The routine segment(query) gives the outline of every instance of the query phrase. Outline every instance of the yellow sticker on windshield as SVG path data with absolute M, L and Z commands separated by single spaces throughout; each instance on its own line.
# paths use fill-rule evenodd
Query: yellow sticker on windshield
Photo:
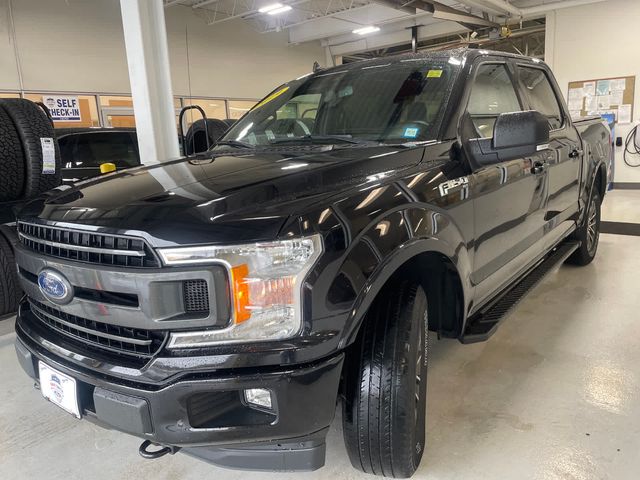
M 427 78 L 439 78 L 442 76 L 443 70 L 429 70 L 426 75 Z
M 288 86 L 287 86 L 273 93 L 265 98 L 260 102 L 256 105 L 254 106 L 252 110 L 259 108 L 270 102 L 281 95 L 288 91 L 290 87 Z

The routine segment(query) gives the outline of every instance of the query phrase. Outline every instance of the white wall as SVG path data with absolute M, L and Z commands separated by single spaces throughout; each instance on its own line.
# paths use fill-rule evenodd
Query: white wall
M 12 0 L 17 42 L 25 90 L 124 93 L 130 92 L 120 13 L 119 0 Z M 324 52 L 319 43 L 299 46 L 289 46 L 286 32 L 263 34 L 252 31 L 246 22 L 236 21 L 210 26 L 189 7 L 176 6 L 165 10 L 169 45 L 174 95 L 189 96 L 187 66 L 186 30 L 188 30 L 192 95 L 240 98 L 259 98 L 281 83 L 310 71 L 314 61 L 324 64 Z M 8 0 L 0 0 L 0 89 L 19 90 L 19 85 L 12 40 L 9 34 Z
M 640 0 L 610 0 L 606 2 L 560 10 L 547 15 L 546 53 L 545 60 L 552 68 L 566 98 L 569 82 L 609 77 L 636 76 L 635 95 L 633 119 L 635 125 L 640 118 L 640 38 L 638 34 L 640 27 Z M 616 152 L 615 173 L 614 182 L 640 182 L 640 168 L 630 168 L 623 163 L 623 148 L 617 148 Z M 615 135 L 625 138 L 631 127 L 630 125 L 617 125 Z

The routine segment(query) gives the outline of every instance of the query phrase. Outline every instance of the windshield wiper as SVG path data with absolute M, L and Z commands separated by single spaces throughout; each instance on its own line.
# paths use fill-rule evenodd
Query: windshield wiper
M 309 134 L 304 136 L 294 137 L 290 137 L 279 139 L 271 140 L 269 144 L 273 145 L 289 143 L 308 143 L 312 144 L 317 143 L 323 144 L 324 143 L 342 143 L 357 144 L 370 143 L 367 141 L 354 139 L 350 136 L 344 135 L 313 135 Z
M 240 148 L 254 148 L 254 145 L 250 144 L 249 143 L 236 140 L 224 140 L 217 142 L 214 146 L 214 147 L 221 146 L 230 146 Z

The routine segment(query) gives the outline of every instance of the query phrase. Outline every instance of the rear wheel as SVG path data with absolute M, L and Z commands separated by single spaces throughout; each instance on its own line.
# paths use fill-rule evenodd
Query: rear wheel
M 418 467 L 425 447 L 426 398 L 428 327 L 427 297 L 420 284 L 404 279 L 380 294 L 369 311 L 356 349 L 349 354 L 346 369 L 343 420 L 345 441 L 350 460 L 354 467 L 364 472 L 398 478 L 409 478 Z
M 598 192 L 594 191 L 591 196 L 583 223 L 573 237 L 581 242 L 581 246 L 568 258 L 567 262 L 579 266 L 585 266 L 592 262 L 596 255 L 599 242 L 601 200 Z

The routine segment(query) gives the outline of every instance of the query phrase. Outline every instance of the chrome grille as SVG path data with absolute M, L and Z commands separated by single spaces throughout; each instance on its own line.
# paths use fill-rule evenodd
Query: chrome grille
M 90 263 L 126 267 L 156 268 L 160 266 L 158 259 L 145 241 L 140 238 L 84 231 L 24 222 L 18 222 L 18 233 L 21 244 L 30 249 L 44 255 Z
M 139 364 L 143 364 L 161 349 L 166 337 L 166 332 L 160 331 L 154 331 L 118 326 L 91 320 L 69 314 L 29 298 L 29 304 L 33 316 L 48 333 L 47 338 L 52 334 L 71 343 L 73 350 L 89 355 L 93 352 L 99 352 L 103 354 L 116 354 L 126 357 Z

